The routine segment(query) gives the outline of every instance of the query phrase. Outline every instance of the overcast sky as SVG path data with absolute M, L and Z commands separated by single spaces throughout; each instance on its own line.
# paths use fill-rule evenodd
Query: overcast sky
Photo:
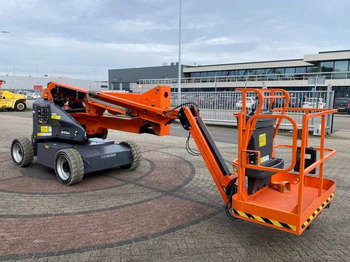
M 56 75 L 95 80 L 107 79 L 107 69 L 155 66 L 178 61 L 178 42 L 179 0 L 20 0 L 14 1 L 0 0 L 0 32 L 0 74 L 17 75 Z M 314 54 L 322 51 L 350 49 L 350 0 L 344 0 L 228 0 L 182 0 L 182 63 L 212 64 L 291 59 L 302 59 L 304 54 Z

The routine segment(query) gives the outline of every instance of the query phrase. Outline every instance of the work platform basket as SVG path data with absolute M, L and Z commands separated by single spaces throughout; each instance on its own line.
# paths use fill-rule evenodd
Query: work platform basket
M 238 120 L 238 157 L 233 163 L 238 175 L 237 193 L 232 197 L 232 212 L 235 217 L 256 223 L 275 228 L 295 234 L 300 235 L 331 201 L 334 196 L 335 188 L 335 182 L 324 178 L 324 162 L 334 155 L 336 151 L 325 147 L 325 138 L 326 114 L 336 113 L 335 109 L 324 109 L 288 108 L 289 100 L 289 94 L 283 89 L 239 89 L 242 93 L 242 113 L 235 114 Z M 293 126 L 291 144 L 276 145 L 274 141 L 280 125 L 283 119 L 288 120 Z M 318 147 L 309 147 L 309 121 L 316 117 L 321 117 L 321 134 Z M 274 157 L 277 148 L 288 148 L 291 152 L 291 162 L 288 167 L 284 167 L 284 159 Z M 257 104 L 256 111 L 249 115 L 245 103 L 248 91 L 256 94 Z M 292 116 L 285 114 L 289 109 L 303 114 L 302 126 L 299 128 Z M 284 107 L 272 109 L 274 99 L 285 99 Z M 301 128 L 301 141 L 298 140 L 298 132 Z

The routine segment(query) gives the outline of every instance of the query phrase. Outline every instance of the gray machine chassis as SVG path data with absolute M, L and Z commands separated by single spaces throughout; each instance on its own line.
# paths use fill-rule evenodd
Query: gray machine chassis
M 72 148 L 76 149 L 80 154 L 83 160 L 84 166 L 84 173 L 89 173 L 97 171 L 125 166 L 131 164 L 133 160 L 132 152 L 128 146 L 116 144 L 112 140 L 95 138 L 90 138 L 86 144 L 72 144 L 61 142 L 54 142 L 50 141 L 44 142 L 38 142 L 37 147 L 37 161 L 41 164 L 54 169 L 55 158 L 58 152 L 63 149 Z

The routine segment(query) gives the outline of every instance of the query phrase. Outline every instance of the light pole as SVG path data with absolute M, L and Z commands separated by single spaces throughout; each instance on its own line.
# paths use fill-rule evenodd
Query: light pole
M 178 48 L 179 46 L 178 59 L 178 103 L 180 106 L 181 102 L 181 12 L 182 6 L 181 8 L 182 3 L 182 0 L 179 0 L 179 41 Z

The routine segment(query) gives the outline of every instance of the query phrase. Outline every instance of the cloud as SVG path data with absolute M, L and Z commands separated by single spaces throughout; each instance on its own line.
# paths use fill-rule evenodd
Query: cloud
M 173 62 L 178 60 L 178 36 L 179 2 L 162 0 L 84 0 L 44 0 L 8 1 L 0 0 L 3 17 L 0 30 L 10 31 L 10 34 L 0 34 L 0 72 L 12 74 L 14 66 L 21 74 L 35 75 L 38 67 L 41 74 L 60 74 L 70 76 L 90 77 L 95 71 L 104 72 L 111 68 L 122 68 L 160 65 L 164 62 Z M 315 53 L 326 50 L 349 49 L 350 23 L 347 12 L 350 8 L 350 2 L 343 0 L 330 1 L 320 0 L 305 1 L 301 0 L 288 1 L 260 0 L 234 1 L 223 0 L 211 1 L 194 0 L 182 2 L 182 60 L 184 64 L 196 61 L 201 64 L 230 63 L 301 58 L 306 54 Z
M 224 36 L 220 37 L 212 38 L 210 38 L 203 37 L 203 38 L 194 39 L 191 43 L 187 44 L 188 47 L 192 46 L 193 47 L 197 47 L 202 46 L 200 47 L 209 46 L 221 46 L 232 45 L 240 43 L 244 43 L 244 41 L 240 39 L 236 39 Z

